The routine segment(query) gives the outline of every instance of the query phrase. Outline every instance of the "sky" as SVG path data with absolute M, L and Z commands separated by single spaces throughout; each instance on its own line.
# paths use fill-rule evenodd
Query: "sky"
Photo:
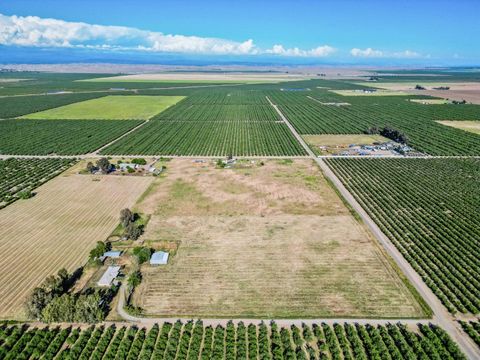
M 290 64 L 357 64 L 386 65 L 409 64 L 440 65 L 480 65 L 480 0 L 404 0 L 400 1 L 378 0 L 318 0 L 314 1 L 256 0 L 230 1 L 142 0 L 1 0 L 0 5 L 0 62 L 52 61 L 92 59 L 96 61 L 143 62 L 194 61 L 201 62 L 238 62 Z

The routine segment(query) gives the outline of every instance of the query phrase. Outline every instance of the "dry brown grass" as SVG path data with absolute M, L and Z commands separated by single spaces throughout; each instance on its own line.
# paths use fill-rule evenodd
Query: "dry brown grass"
M 151 315 L 210 317 L 303 317 L 350 316 L 413 317 L 422 315 L 422 310 L 408 289 L 364 227 L 356 221 L 326 182 L 321 173 L 311 160 L 280 161 L 268 160 L 265 165 L 239 169 L 216 169 L 213 164 L 195 165 L 189 160 L 177 160 L 169 162 L 167 173 L 152 186 L 149 193 L 137 206 L 138 210 L 152 215 L 143 238 L 147 244 L 156 244 L 160 241 L 168 241 L 181 244 L 167 266 L 159 267 L 143 266 L 144 280 L 136 292 L 135 301 Z
M 19 201 L 0 211 L 0 251 L 2 255 L 0 266 L 0 318 L 20 318 L 24 317 L 22 305 L 28 293 L 48 276 L 55 273 L 63 267 L 72 271 L 85 263 L 90 250 L 94 247 L 96 242 L 105 240 L 118 223 L 118 214 L 123 207 L 131 207 L 152 181 L 152 178 L 142 177 L 125 177 L 103 176 L 73 175 L 67 172 L 67 174 L 56 178 L 37 189 L 37 195 L 30 199 Z
M 446 120 L 448 121 L 438 121 L 438 123 L 460 129 L 477 134 L 480 134 L 480 121 L 450 121 Z

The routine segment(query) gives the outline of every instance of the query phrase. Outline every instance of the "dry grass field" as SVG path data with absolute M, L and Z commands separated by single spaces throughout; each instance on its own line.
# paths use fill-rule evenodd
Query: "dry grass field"
M 444 125 L 449 126 L 460 129 L 470 132 L 478 134 L 480 134 L 480 121 L 438 121 L 438 123 L 440 123 Z
M 368 86 L 373 86 L 377 88 L 385 89 L 385 91 L 400 91 L 416 95 L 425 95 L 460 101 L 465 100 L 470 103 L 476 104 L 480 104 L 480 83 L 476 82 L 430 82 L 421 81 L 417 82 L 395 82 L 391 83 L 387 82 L 379 82 Z M 414 90 L 417 84 L 423 86 L 427 90 Z M 435 90 L 434 88 L 442 87 L 443 86 L 448 86 L 450 90 Z M 356 83 L 358 84 L 365 85 L 365 83 Z
M 48 276 L 55 273 L 63 267 L 72 271 L 85 263 L 91 250 L 97 242 L 105 240 L 118 223 L 118 214 L 122 208 L 132 206 L 140 195 L 144 192 L 153 179 L 146 177 L 132 177 L 75 175 L 70 172 L 56 178 L 37 189 L 37 195 L 30 199 L 19 201 L 0 211 L 0 251 L 2 258 L 0 265 L 0 318 L 19 319 L 23 317 L 23 304 L 28 293 Z
M 217 169 L 213 162 L 197 163 L 184 159 L 176 159 L 167 163 L 167 173 L 158 178 L 136 207 L 138 211 L 153 215 L 142 238 L 152 247 L 161 248 L 166 244 L 178 245 L 177 251 L 166 266 L 158 267 L 143 266 L 144 281 L 135 292 L 134 302 L 152 316 L 237 317 L 354 317 L 415 317 L 423 315 L 423 311 L 401 277 L 363 226 L 356 221 L 311 160 L 267 160 L 262 167 L 259 161 L 237 164 L 233 169 Z

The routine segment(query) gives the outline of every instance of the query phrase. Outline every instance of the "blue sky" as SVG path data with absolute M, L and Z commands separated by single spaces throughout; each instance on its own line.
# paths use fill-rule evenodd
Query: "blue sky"
M 124 54 L 142 53 L 140 57 L 148 59 L 176 54 L 186 58 L 210 57 L 260 61 L 266 59 L 282 62 L 385 64 L 480 64 L 480 20 L 480 1 L 472 0 L 423 0 L 381 1 L 377 0 L 295 1 L 278 0 L 274 1 L 186 1 L 54 0 L 31 1 L 23 0 L 5 0 L 0 2 L 0 44 L 3 54 L 0 60 L 5 61 L 10 56 L 30 50 L 33 54 L 47 48 L 49 53 L 90 53 L 104 54 L 110 58 Z M 65 23 L 49 23 L 47 19 L 61 20 Z M 77 22 L 88 24 L 79 29 Z M 114 30 L 105 26 L 123 27 Z M 62 33 L 70 36 L 62 39 Z M 93 28 L 92 24 L 104 26 Z M 25 16 L 39 17 L 33 19 Z

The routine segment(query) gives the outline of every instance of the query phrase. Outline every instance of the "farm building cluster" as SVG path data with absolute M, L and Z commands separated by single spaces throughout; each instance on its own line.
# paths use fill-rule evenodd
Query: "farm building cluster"
M 325 146 L 321 146 L 319 147 L 322 152 L 326 152 L 334 156 L 397 156 L 416 156 L 423 155 L 409 146 L 404 144 L 400 144 L 392 141 L 390 142 L 380 143 L 376 143 L 369 145 L 365 145 L 349 144 L 346 148 L 341 147 L 333 148 Z
M 110 258 L 113 262 L 107 268 L 96 284 L 100 287 L 109 287 L 113 285 L 118 285 L 118 278 L 122 275 L 121 271 L 123 267 L 116 263 L 116 260 L 120 259 L 122 255 L 122 251 L 107 251 L 98 259 L 103 262 Z M 153 266 L 164 265 L 168 265 L 169 254 L 168 252 L 160 251 L 156 251 L 150 256 L 149 264 Z

